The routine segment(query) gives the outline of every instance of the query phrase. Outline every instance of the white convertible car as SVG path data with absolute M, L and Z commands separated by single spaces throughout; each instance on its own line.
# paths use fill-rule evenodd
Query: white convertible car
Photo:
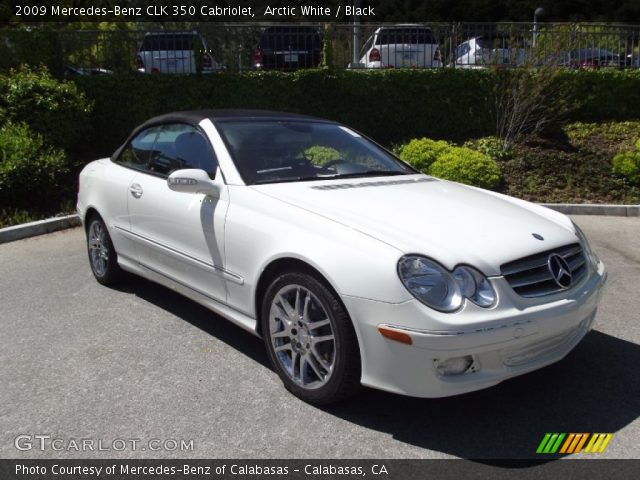
M 110 284 L 125 270 L 172 288 L 264 339 L 271 362 L 287 388 L 305 401 L 321 404 L 343 399 L 363 385 L 417 397 L 442 397 L 481 389 L 558 361 L 570 352 L 592 327 L 606 271 L 578 227 L 564 215 L 521 200 L 423 175 L 356 131 L 331 121 L 284 113 L 252 111 L 177 112 L 152 119 L 137 128 L 113 156 L 87 164 L 80 176 L 77 208 L 86 230 L 88 254 L 92 271 L 99 283 Z

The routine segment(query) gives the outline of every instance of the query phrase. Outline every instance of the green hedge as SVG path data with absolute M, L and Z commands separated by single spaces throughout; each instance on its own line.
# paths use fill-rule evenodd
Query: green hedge
M 150 76 L 142 75 L 89 77 L 76 79 L 77 84 L 95 104 L 91 126 L 93 130 L 87 140 L 87 153 L 92 152 L 93 156 L 110 154 L 136 125 L 154 115 L 176 110 L 211 108 L 253 108 L 302 113 L 337 120 L 359 130 L 385 145 L 424 135 L 434 138 L 448 137 L 461 140 L 469 136 L 482 136 L 491 132 L 491 123 L 484 102 L 470 86 L 484 83 L 486 91 L 490 74 L 483 72 L 463 72 L 448 70 L 381 72 L 335 72 L 319 69 L 294 72 L 249 72 L 237 74 L 214 74 L 198 76 Z
M 32 69 L 28 67 L 22 67 L 0 77 L 0 123 L 5 120 L 17 123 L 26 123 L 31 130 L 43 136 L 45 143 L 68 150 L 76 146 L 81 138 L 86 137 L 87 126 L 91 109 L 91 104 L 72 82 L 65 81 L 61 82 L 56 79 L 45 69 Z
M 69 166 L 65 155 L 61 150 L 49 147 L 45 143 L 41 135 L 30 130 L 26 124 L 14 124 L 6 121 L 0 128 L 0 206 L 8 207 L 30 208 L 36 210 L 45 210 L 51 205 L 56 205 L 67 196 L 72 188 L 68 183 Z
M 75 80 L 78 86 L 95 105 L 89 125 L 92 130 L 85 138 L 82 151 L 87 158 L 111 154 L 136 125 L 152 116 L 176 110 L 211 108 L 254 108 L 303 113 L 333 119 L 348 124 L 386 145 L 424 136 L 458 142 L 493 134 L 495 124 L 492 114 L 493 87 L 496 73 L 491 70 L 435 69 L 429 70 L 340 71 L 318 69 L 293 72 L 246 72 L 238 74 L 223 73 L 197 76 L 151 76 L 143 75 L 84 77 Z M 571 83 L 576 107 L 569 120 L 597 121 L 640 118 L 640 71 L 566 71 L 559 80 Z

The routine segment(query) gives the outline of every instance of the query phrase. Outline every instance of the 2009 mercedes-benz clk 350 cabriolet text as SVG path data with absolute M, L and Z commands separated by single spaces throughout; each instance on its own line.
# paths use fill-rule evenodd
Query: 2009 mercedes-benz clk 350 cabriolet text
M 86 230 L 88 254 L 92 271 L 99 283 L 110 284 L 125 270 L 174 289 L 264 339 L 271 362 L 287 388 L 306 401 L 323 404 L 345 398 L 362 385 L 413 396 L 442 397 L 481 389 L 558 361 L 571 351 L 592 327 L 606 271 L 579 228 L 565 215 L 524 201 L 421 174 L 357 132 L 335 122 L 292 114 L 254 111 L 177 112 L 152 119 L 137 128 L 112 157 L 90 162 L 81 173 L 77 208 Z

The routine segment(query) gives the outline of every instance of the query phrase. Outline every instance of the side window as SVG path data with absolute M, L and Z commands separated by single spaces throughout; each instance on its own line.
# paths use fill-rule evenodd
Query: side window
M 213 177 L 217 168 L 217 161 L 208 141 L 200 130 L 192 126 L 184 124 L 168 124 L 162 126 L 157 136 L 149 166 L 149 170 L 157 174 L 166 175 L 177 169 L 191 168 L 204 170 Z
M 154 144 L 161 128 L 153 127 L 139 133 L 123 150 L 116 161 L 124 166 L 140 169 L 146 169 L 153 155 Z

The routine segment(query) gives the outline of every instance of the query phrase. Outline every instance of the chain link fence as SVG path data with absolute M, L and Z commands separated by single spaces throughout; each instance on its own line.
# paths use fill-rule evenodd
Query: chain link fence
M 326 63 L 338 69 L 395 68 L 473 68 L 529 66 L 551 61 L 559 66 L 574 68 L 640 68 L 640 26 L 600 24 L 464 23 L 431 23 L 418 25 L 366 24 L 234 24 L 202 23 L 179 30 L 169 30 L 150 24 L 147 29 L 92 30 L 0 29 L 0 69 L 4 70 L 23 64 L 44 64 L 57 74 L 82 75 L 131 72 L 188 74 L 221 71 L 231 72 L 262 69 L 292 70 L 317 67 Z

